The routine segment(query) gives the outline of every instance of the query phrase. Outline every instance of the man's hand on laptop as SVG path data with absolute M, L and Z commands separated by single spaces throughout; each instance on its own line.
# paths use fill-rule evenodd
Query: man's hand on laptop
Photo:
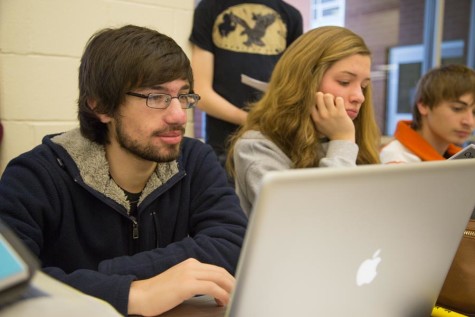
M 235 283 L 234 277 L 224 269 L 214 265 L 202 263 L 195 259 L 190 258 L 174 266 L 162 273 L 152 278 L 132 282 L 129 295 L 128 315 L 155 316 L 165 312 L 180 304 L 184 301 L 196 295 L 208 295 L 214 297 L 217 304 L 224 307 L 229 301 L 231 292 Z

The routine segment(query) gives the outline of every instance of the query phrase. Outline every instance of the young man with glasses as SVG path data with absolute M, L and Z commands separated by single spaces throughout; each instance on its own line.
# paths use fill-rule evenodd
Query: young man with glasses
M 116 29 L 105 29 L 98 32 L 90 39 L 81 60 L 79 72 L 79 129 L 45 137 L 42 144 L 11 161 L 7 167 L 0 182 L 0 216 L 41 260 L 44 272 L 86 293 L 106 300 L 123 314 L 155 316 L 198 294 L 212 295 L 220 305 L 227 304 L 234 282 L 233 274 L 236 267 L 247 223 L 232 187 L 228 185 L 226 175 L 211 148 L 200 141 L 184 137 L 188 109 L 194 108 L 200 97 L 193 93 L 193 78 L 189 60 L 179 46 L 170 38 L 153 30 L 129 25 Z

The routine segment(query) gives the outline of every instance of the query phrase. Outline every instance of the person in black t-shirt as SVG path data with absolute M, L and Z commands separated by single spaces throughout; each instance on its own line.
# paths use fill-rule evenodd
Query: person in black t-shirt
M 256 101 L 261 95 L 260 91 L 241 82 L 241 75 L 245 75 L 263 82 L 267 82 L 276 63 L 286 48 L 299 36 L 303 33 L 303 18 L 297 9 L 281 0 L 256 0 L 252 1 L 232 0 L 202 0 L 197 7 L 194 14 L 193 28 L 189 39 L 193 45 L 192 64 L 195 80 L 195 90 L 202 97 L 198 107 L 206 113 L 206 134 L 205 141 L 212 146 L 223 166 L 226 158 L 226 147 L 228 137 L 236 130 L 238 126 L 243 124 L 247 116 L 246 107 L 248 103 Z

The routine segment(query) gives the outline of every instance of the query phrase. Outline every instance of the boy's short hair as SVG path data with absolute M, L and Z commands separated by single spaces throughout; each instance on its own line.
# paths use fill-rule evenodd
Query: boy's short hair
M 467 66 L 459 64 L 453 64 L 449 65 L 443 66 L 431 70 L 422 77 L 418 82 L 413 107 L 413 119 L 411 127 L 416 130 L 421 129 L 421 115 L 416 104 L 421 103 L 427 106 L 431 109 L 438 106 L 442 101 L 453 101 L 457 100 L 462 96 L 468 93 L 475 97 L 475 71 Z

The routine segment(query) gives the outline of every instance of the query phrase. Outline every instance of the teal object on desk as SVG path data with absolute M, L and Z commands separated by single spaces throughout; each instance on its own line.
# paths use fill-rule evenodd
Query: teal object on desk
M 38 267 L 38 261 L 9 228 L 4 223 L 0 221 L 0 307 L 17 299 L 27 290 L 29 282 Z
M 19 279 L 22 280 L 28 277 L 28 269 L 23 261 L 19 255 L 5 239 L 3 236 L 0 236 L 0 290 L 10 285 Z

